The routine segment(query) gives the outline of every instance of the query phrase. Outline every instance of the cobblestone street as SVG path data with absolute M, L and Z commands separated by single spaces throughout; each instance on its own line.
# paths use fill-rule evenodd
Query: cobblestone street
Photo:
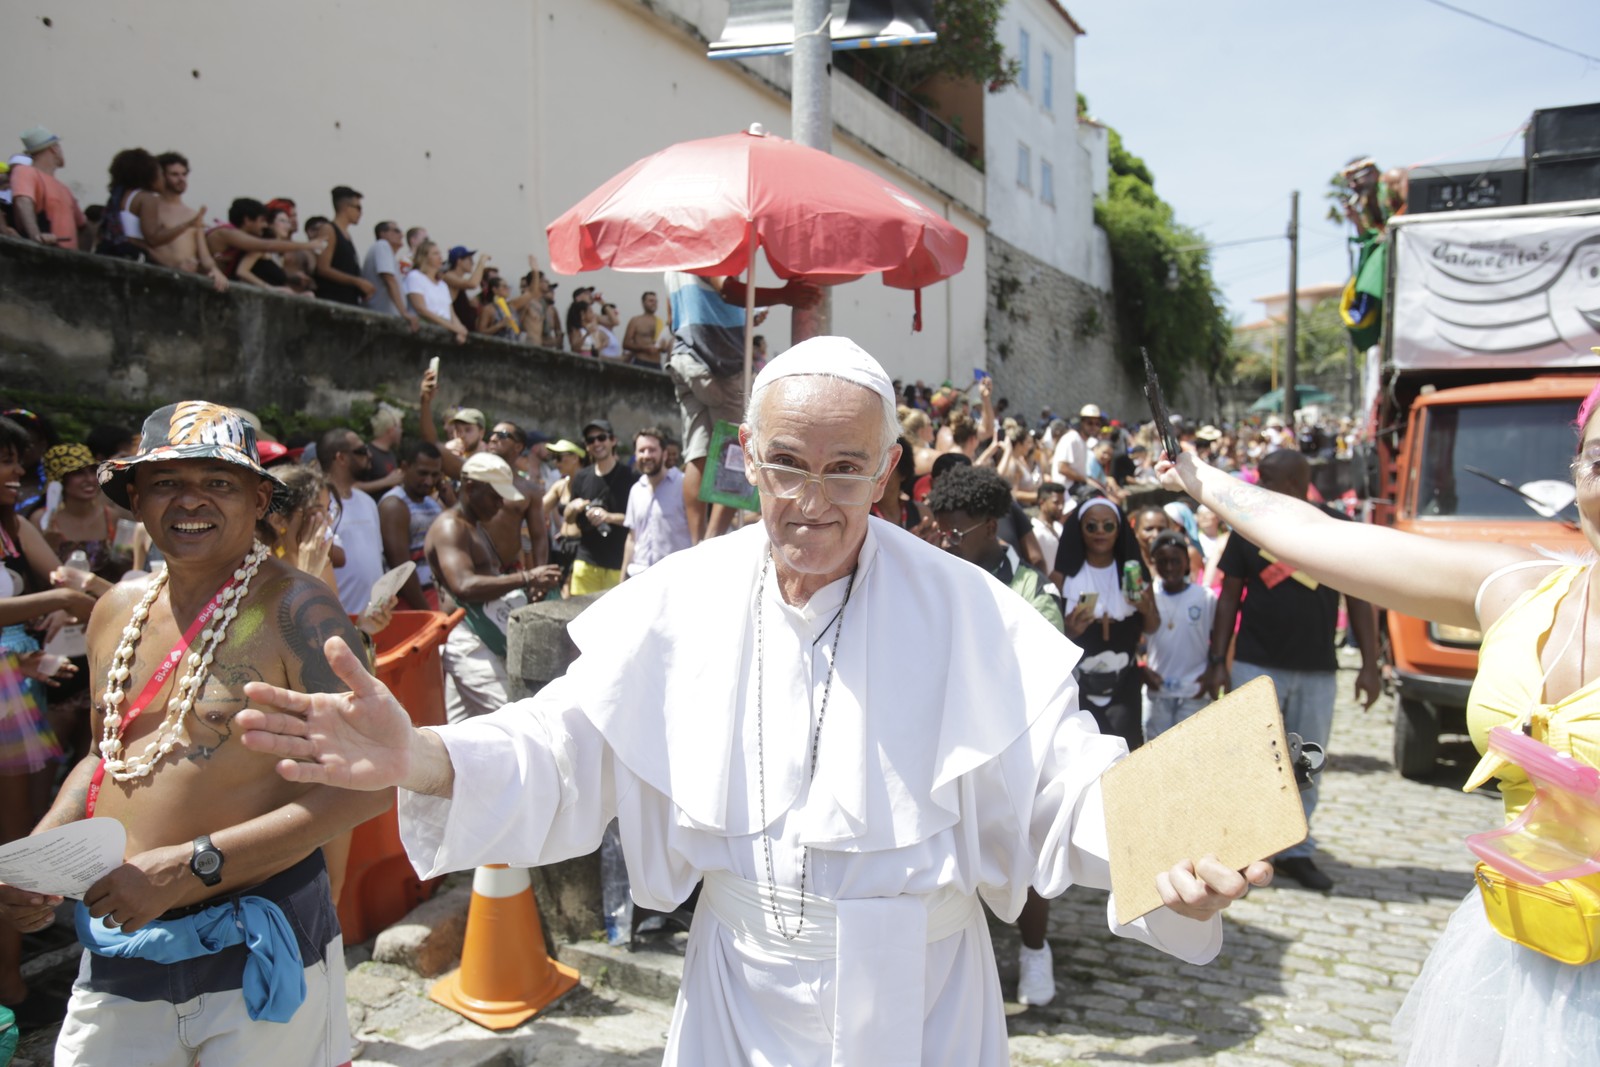
M 1403 780 L 1391 765 L 1392 699 L 1363 714 L 1351 699 L 1354 671 L 1342 670 L 1330 758 L 1313 827 L 1320 851 L 1317 862 L 1337 882 L 1331 894 L 1306 891 L 1287 879 L 1251 894 L 1226 914 L 1223 954 L 1208 967 L 1192 967 L 1107 933 L 1101 894 L 1070 892 L 1052 907 L 1051 939 L 1061 990 L 1051 1006 L 1018 1012 L 1010 1018 L 1014 1065 L 1128 1062 L 1245 1067 L 1291 1064 L 1312 1067 L 1392 1063 L 1388 1025 L 1438 934 L 1470 886 L 1471 857 L 1461 838 L 1496 823 L 1500 804 L 1491 789 L 1467 796 L 1458 790 L 1475 757 L 1467 742 L 1445 746 L 1456 766 L 1443 766 L 1433 782 Z M 1015 982 L 1015 935 L 996 928 L 1003 984 L 1009 994 Z

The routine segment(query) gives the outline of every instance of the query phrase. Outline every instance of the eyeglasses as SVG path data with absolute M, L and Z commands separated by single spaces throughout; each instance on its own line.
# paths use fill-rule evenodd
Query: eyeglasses
M 801 497 L 808 483 L 817 481 L 826 500 L 835 505 L 848 507 L 865 505 L 873 500 L 876 476 L 844 474 L 817 475 L 781 464 L 754 462 L 758 486 L 764 494 L 780 499 L 795 499 Z
M 1084 521 L 1081 525 L 1083 532 L 1092 534 L 1097 533 L 1112 533 L 1117 531 L 1119 524 L 1114 520 L 1092 521 Z
M 611 439 L 610 435 L 604 434 L 586 436 L 584 439 L 587 444 L 591 444 L 599 442 L 603 442 Z
M 945 530 L 941 527 L 939 531 L 942 541 L 953 547 L 959 546 L 963 538 L 985 525 L 988 520 L 982 520 L 965 529 L 952 531 Z
M 369 455 L 369 448 L 365 445 L 361 446 L 349 450 L 354 454 L 363 455 Z

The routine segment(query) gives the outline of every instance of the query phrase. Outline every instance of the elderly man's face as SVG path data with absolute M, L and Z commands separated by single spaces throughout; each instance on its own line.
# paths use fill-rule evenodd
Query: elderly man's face
M 790 376 L 775 383 L 762 394 L 758 440 L 751 440 L 747 426 L 740 431 L 749 461 L 779 464 L 816 475 L 844 474 L 874 476 L 876 480 L 863 503 L 845 506 L 829 501 L 819 481 L 808 481 L 798 498 L 783 499 L 762 493 L 761 508 L 778 568 L 828 582 L 843 576 L 853 568 L 865 533 L 872 501 L 881 496 L 889 473 L 898 458 L 899 448 L 883 440 L 881 400 L 872 390 L 833 378 Z

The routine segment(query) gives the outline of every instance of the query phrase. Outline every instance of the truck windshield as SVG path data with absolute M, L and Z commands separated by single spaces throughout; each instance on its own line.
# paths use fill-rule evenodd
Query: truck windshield
M 1571 421 L 1575 407 L 1573 401 L 1564 399 L 1433 407 L 1426 410 L 1423 426 L 1422 466 L 1418 476 L 1417 511 L 1418 516 L 1502 519 L 1534 519 L 1538 516 L 1519 495 L 1464 470 L 1473 466 L 1519 486 L 1542 479 L 1570 481 L 1570 464 L 1577 448 Z

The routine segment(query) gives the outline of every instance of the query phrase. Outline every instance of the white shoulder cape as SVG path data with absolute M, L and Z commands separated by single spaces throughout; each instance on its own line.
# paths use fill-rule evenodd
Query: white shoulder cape
M 1080 651 L 1028 604 L 983 571 L 883 521 L 871 519 L 843 624 L 836 676 L 821 738 L 816 782 L 805 808 L 804 843 L 846 852 L 872 852 L 916 844 L 955 824 L 960 816 L 959 777 L 997 757 L 1046 712 L 1059 716 L 1077 706 L 1071 671 Z M 568 627 L 582 655 L 571 670 L 583 712 L 632 774 L 672 800 L 679 823 L 710 833 L 740 837 L 761 829 L 756 795 L 730 796 L 731 771 L 747 757 L 738 731 L 754 729 L 743 722 L 750 664 L 742 662 L 768 537 L 760 524 L 669 557 L 601 598 Z M 777 767 L 769 756 L 767 812 L 775 819 L 799 797 L 806 761 L 792 759 Z M 1011 783 L 1020 827 L 1028 825 L 1036 782 Z

